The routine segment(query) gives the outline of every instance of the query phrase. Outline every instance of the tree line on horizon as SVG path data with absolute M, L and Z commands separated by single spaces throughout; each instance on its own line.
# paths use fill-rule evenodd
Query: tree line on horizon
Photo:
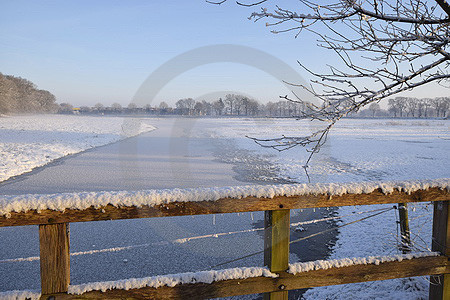
M 178 100 L 173 107 L 164 101 L 157 105 L 146 104 L 142 106 L 132 103 L 126 106 L 116 103 L 109 106 L 98 103 L 91 107 L 86 106 L 75 107 L 69 103 L 57 104 L 55 96 L 49 91 L 38 89 L 36 85 L 27 79 L 0 73 L 0 114 L 13 113 L 33 113 L 92 114 L 139 114 L 162 115 L 205 116 L 221 116 L 278 117 L 294 117 L 301 118 L 307 116 L 310 112 L 310 108 L 306 103 L 283 100 L 274 102 L 270 101 L 264 104 L 255 99 L 240 94 L 228 94 L 214 101 L 202 100 L 198 101 L 191 98 L 186 98 Z M 388 98 L 388 108 L 383 110 L 378 103 L 371 103 L 368 108 L 352 114 L 348 117 L 370 117 L 427 118 L 448 118 L 450 111 L 450 97 L 423 98 L 403 97 Z
M 450 97 L 423 98 L 405 97 L 397 97 L 388 99 L 388 110 L 383 110 L 378 103 L 373 103 L 369 105 L 368 109 L 362 111 L 357 115 L 364 117 L 383 117 L 406 118 L 448 118 L 450 111 Z
M 10 75 L 5 75 L 0 72 L 0 114 L 13 113 L 55 113 L 59 111 L 59 106 L 56 102 L 56 98 L 53 94 L 46 90 L 38 89 L 36 85 L 27 79 Z
M 262 117 L 266 116 L 271 117 L 294 117 L 301 118 L 309 113 L 309 107 L 304 103 L 282 100 L 275 102 L 270 101 L 265 104 L 259 102 L 246 96 L 235 94 L 228 94 L 223 97 L 213 101 L 209 101 L 203 100 L 197 101 L 191 98 L 186 98 L 178 100 L 173 107 L 164 101 L 159 104 L 154 106 L 147 104 L 139 107 L 135 102 L 123 107 L 120 103 L 114 103 L 110 106 L 106 106 L 100 103 L 98 103 L 91 107 L 83 106 L 77 109 L 77 113 L 86 114 L 139 114 L 162 115 L 205 116 L 237 116 Z M 450 97 L 423 98 L 403 97 L 388 98 L 388 105 L 387 109 L 382 109 L 378 103 L 372 103 L 368 108 L 352 114 L 348 117 L 373 117 L 416 118 L 448 118 L 450 111 Z M 73 109 L 72 105 L 65 103 L 61 105 L 60 113 L 72 113 Z

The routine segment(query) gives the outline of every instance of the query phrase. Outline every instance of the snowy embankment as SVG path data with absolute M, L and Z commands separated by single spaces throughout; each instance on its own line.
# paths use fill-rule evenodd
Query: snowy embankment
M 311 182 L 359 182 L 375 180 L 389 181 L 394 180 L 429 179 L 449 177 L 450 133 L 450 120 L 432 120 L 342 119 L 332 130 L 326 143 L 319 153 L 315 155 L 308 169 Z M 242 136 L 250 136 L 260 138 L 269 138 L 278 137 L 288 133 L 291 136 L 305 136 L 317 130 L 319 125 L 306 120 L 298 121 L 286 119 L 266 119 L 262 120 L 247 120 L 237 126 L 238 121 L 228 120 L 219 126 L 208 128 L 211 136 L 227 138 L 261 156 L 267 157 L 280 168 L 280 177 L 296 182 L 303 182 L 307 180 L 303 167 L 309 154 L 300 147 L 279 153 L 260 147 Z M 331 249 L 330 259 L 340 259 L 353 256 L 390 255 L 399 252 L 398 216 L 394 212 L 371 218 L 350 226 L 339 228 L 338 241 Z M 422 299 L 428 298 L 428 277 L 416 277 L 405 279 L 400 279 L 322 287 L 310 289 L 303 295 L 302 299 Z M 413 251 L 431 251 L 432 204 L 409 204 L 409 213 Z M 339 207 L 337 211 L 341 217 L 339 225 L 355 221 L 354 213 L 361 210 L 386 208 L 382 205 L 356 207 Z
M 448 158 L 450 154 L 450 120 L 402 120 L 398 121 L 382 120 L 342 120 L 331 133 L 330 138 L 320 153 L 315 156 L 308 170 L 314 184 L 319 183 L 329 187 L 331 182 L 342 191 L 340 183 L 376 181 L 381 182 L 404 180 L 414 182 L 419 179 L 423 182 L 438 178 L 448 178 L 450 167 Z M 283 134 L 298 135 L 307 134 L 314 130 L 310 122 L 287 119 L 198 119 L 199 127 L 208 131 L 211 138 L 221 137 L 256 156 L 266 158 L 279 168 L 279 176 L 295 182 L 306 182 L 306 176 L 302 167 L 309 153 L 300 148 L 280 153 L 260 147 L 243 136 L 248 135 L 256 137 L 275 137 Z M 349 257 L 365 257 L 381 255 L 390 257 L 399 253 L 398 245 L 399 239 L 396 210 L 390 210 L 384 214 L 338 229 L 338 242 L 330 247 L 330 260 L 344 261 Z M 425 277 L 410 278 L 315 288 L 308 290 L 303 296 L 307 299 L 419 299 L 428 297 L 428 283 Z M 38 197 L 32 195 L 8 198 L 2 207 L 3 211 L 24 211 L 30 209 L 54 209 L 61 210 L 75 206 L 90 206 L 91 200 L 102 198 L 107 202 L 127 196 L 131 202 L 116 202 L 116 205 L 145 205 L 146 201 L 175 201 L 177 195 L 173 190 L 171 196 L 165 199 L 148 198 L 136 201 L 140 196 L 129 192 L 81 194 L 80 198 L 70 202 L 71 194 L 45 195 Z M 432 205 L 424 204 L 410 204 L 410 216 L 413 246 L 413 251 L 426 251 L 430 253 Z M 363 211 L 383 209 L 388 206 L 376 205 L 368 207 L 340 207 L 334 220 L 340 219 L 336 225 L 347 224 L 356 220 L 356 215 Z M 151 245 L 153 251 L 142 251 L 146 253 L 152 252 L 168 254 L 166 248 L 159 250 L 151 241 L 145 244 L 132 241 L 121 244 L 123 252 L 144 245 Z M 201 235 L 215 236 L 215 227 L 209 228 L 203 224 L 195 227 L 206 231 L 193 234 L 190 232 L 172 239 Z M 100 245 L 100 248 L 114 247 L 86 252 L 82 247 L 82 253 L 99 253 L 118 250 L 115 245 Z M 230 151 L 230 160 L 241 162 L 247 158 Z M 212 200 L 228 192 L 210 190 Z M 216 248 L 218 253 L 226 252 L 222 243 Z M 242 232 L 226 227 L 227 237 L 231 236 L 231 231 Z M 136 254 L 130 251 L 125 257 L 129 260 Z M 11 134 L 16 144 L 19 131 Z M 210 239 L 202 248 L 212 248 Z M 78 283 L 98 281 L 102 280 L 95 278 Z M 238 239 L 247 244 L 246 239 L 240 234 Z M 145 274 L 141 276 L 126 276 L 117 278 L 143 277 L 149 275 Z M 247 247 L 241 246 L 244 251 L 238 255 L 246 255 Z M 168 271 L 154 274 L 178 273 L 178 271 Z M 239 195 L 244 196 L 244 191 L 234 190 Z M 293 214 L 301 214 L 301 211 L 293 210 Z M 238 226 L 245 222 L 237 220 Z M 252 228 L 244 232 L 253 232 Z M 0 142 L 5 142 L 2 135 Z M 309 229 L 305 226 L 307 235 Z M 38 259 L 35 253 L 31 255 Z M 206 195 L 203 191 L 199 195 Z M 56 203 L 50 204 L 50 200 Z
M 155 129 L 152 125 L 129 118 L 111 117 L 97 117 L 62 115 L 29 115 L 25 116 L 0 116 L 0 183 L 12 177 L 31 171 L 35 168 L 47 164 L 56 159 L 92 148 L 108 144 Z
M 271 272 L 268 268 L 262 267 L 243 267 L 227 269 L 173 274 L 159 276 L 155 276 L 143 278 L 134 278 L 115 281 L 101 282 L 95 282 L 78 285 L 73 285 L 69 286 L 68 293 L 78 295 L 92 291 L 100 291 L 104 292 L 114 289 L 122 289 L 126 290 L 144 288 L 144 287 L 157 288 L 165 286 L 172 287 L 182 284 L 205 283 L 210 284 L 214 282 L 228 280 L 245 279 L 259 277 L 266 277 L 275 278 L 279 276 Z M 416 258 L 439 256 L 438 252 L 424 252 L 420 253 L 413 253 L 401 255 L 346 258 L 345 259 L 325 261 L 321 260 L 302 263 L 289 264 L 288 272 L 294 275 L 315 270 L 325 270 L 331 268 L 339 268 L 357 265 L 364 265 L 373 264 L 378 265 L 381 263 L 409 260 Z M 24 298 L 35 299 L 39 299 L 41 293 L 33 291 L 11 291 L 9 292 L 0 293 L 1 299 L 19 299 Z
M 232 187 L 181 189 L 168 189 L 160 190 L 96 192 L 49 194 L 50 195 L 36 194 L 6 196 L 0 197 L 0 216 L 9 217 L 11 212 L 26 212 L 32 210 L 48 210 L 63 211 L 67 209 L 74 209 L 83 210 L 92 206 L 97 208 L 108 205 L 112 205 L 116 207 L 127 206 L 133 206 L 140 207 L 182 202 L 213 201 L 225 198 L 241 199 L 247 197 L 272 198 L 279 196 L 324 195 L 333 196 L 347 194 L 366 194 L 381 189 L 383 193 L 388 194 L 396 190 L 411 193 L 418 190 L 425 190 L 431 188 L 437 188 L 450 190 L 450 177 L 441 179 L 412 181 L 386 182 L 369 182 L 338 184 L 331 183 L 268 185 L 255 185 Z

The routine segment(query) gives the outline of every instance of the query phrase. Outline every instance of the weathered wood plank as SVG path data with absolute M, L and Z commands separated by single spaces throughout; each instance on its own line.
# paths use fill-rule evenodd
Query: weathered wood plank
M 342 284 L 418 276 L 424 276 L 433 274 L 450 273 L 450 265 L 446 257 L 436 257 L 417 258 L 400 262 L 389 262 L 378 265 L 357 265 L 345 267 L 311 271 L 293 275 L 286 273 L 281 273 L 279 278 L 270 278 L 260 277 L 241 280 L 233 280 L 214 282 L 210 284 L 201 283 L 180 285 L 173 287 L 145 288 L 130 290 L 111 290 L 104 292 L 92 291 L 79 296 L 63 294 L 54 295 L 56 300 L 71 299 L 190 299 L 202 299 L 279 291 L 281 285 L 288 290 L 321 286 Z
M 432 251 L 439 251 L 448 258 L 450 258 L 450 201 L 440 201 L 434 203 L 433 224 L 432 247 Z M 445 275 L 431 276 L 430 280 L 429 299 L 432 300 L 445 300 L 450 299 L 450 274 L 443 274 Z
M 401 243 L 400 248 L 403 254 L 405 254 L 411 252 L 411 247 L 410 230 L 408 214 L 408 204 L 406 203 L 399 203 L 398 206 L 399 217 L 399 221 L 401 237 Z
M 289 251 L 290 229 L 290 210 L 275 210 L 273 211 L 265 211 L 265 223 L 264 256 L 264 263 L 272 272 L 276 273 L 288 270 L 289 264 Z M 288 300 L 288 291 L 278 291 L 264 294 L 264 300 Z
M 62 224 L 40 225 L 39 227 L 40 249 L 40 263 L 41 285 L 41 290 L 43 294 L 53 293 L 66 292 L 70 283 L 70 263 L 69 240 L 69 224 L 61 223 Z
M 96 209 L 92 207 L 85 210 L 77 210 L 69 209 L 64 212 L 45 210 L 40 212 L 32 211 L 25 213 L 11 213 L 9 218 L 0 217 L 0 227 L 9 226 L 17 226 L 62 223 L 125 219 L 177 216 L 258 211 L 288 209 L 342 206 L 361 205 L 417 202 L 450 200 L 450 193 L 446 190 L 442 190 L 438 188 L 433 188 L 426 190 L 421 190 L 414 192 L 409 195 L 403 192 L 396 191 L 391 194 L 386 195 L 379 191 L 375 191 L 369 194 L 346 194 L 341 196 L 315 195 L 309 195 L 286 197 L 276 197 L 272 199 L 251 197 L 240 199 L 232 199 L 228 198 L 212 201 L 174 203 L 152 207 L 116 207 L 109 205 Z

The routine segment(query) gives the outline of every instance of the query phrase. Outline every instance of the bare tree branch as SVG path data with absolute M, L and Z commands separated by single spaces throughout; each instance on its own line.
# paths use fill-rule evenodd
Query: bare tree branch
M 312 155 L 318 152 L 325 141 L 330 130 L 337 121 L 351 113 L 356 112 L 365 106 L 401 92 L 434 82 L 445 83 L 450 82 L 450 53 L 448 49 L 450 44 L 450 6 L 446 0 L 412 0 L 408 1 L 394 0 L 337 0 L 323 4 L 310 0 L 298 0 L 299 6 L 294 10 L 274 5 L 273 10 L 261 6 L 270 3 L 265 0 L 245 4 L 238 2 L 239 6 L 259 6 L 259 11 L 252 13 L 250 19 L 257 21 L 265 18 L 274 33 L 295 33 L 295 37 L 300 37 L 303 32 L 316 35 L 319 47 L 332 51 L 340 59 L 337 63 L 327 67 L 327 72 L 316 72 L 302 62 L 298 64 L 313 77 L 308 86 L 290 82 L 294 86 L 300 86 L 321 102 L 318 106 L 305 101 L 294 94 L 294 98 L 280 96 L 286 100 L 302 104 L 306 109 L 301 116 L 327 122 L 325 128 L 303 137 L 292 137 L 286 136 L 270 139 L 251 138 L 262 146 L 282 151 L 301 145 L 311 152 L 305 167 L 309 164 Z

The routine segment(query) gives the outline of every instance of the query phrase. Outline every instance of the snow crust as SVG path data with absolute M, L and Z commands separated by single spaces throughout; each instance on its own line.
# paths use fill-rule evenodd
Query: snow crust
M 449 177 L 450 133 L 450 120 L 433 120 L 343 119 L 334 128 L 330 134 L 327 142 L 311 162 L 308 171 L 312 182 L 356 182 L 445 178 Z M 322 128 L 324 124 L 317 126 L 309 120 L 271 119 L 265 120 L 226 120 L 214 126 L 202 126 L 213 137 L 222 137 L 271 163 L 278 168 L 278 178 L 296 182 L 303 182 L 307 180 L 303 167 L 310 153 L 298 148 L 276 153 L 270 149 L 260 147 L 243 137 L 273 138 L 287 133 L 291 136 L 305 136 Z M 389 255 L 399 253 L 396 210 L 339 229 L 337 242 L 330 246 L 331 253 L 329 259 L 338 259 L 357 256 Z M 381 299 L 427 299 L 429 284 L 427 276 L 331 286 L 308 289 L 301 298 L 306 300 L 327 299 L 331 300 L 350 299 L 366 300 Z M 409 214 L 413 247 L 413 251 L 431 251 L 431 234 L 433 207 L 427 203 L 409 203 Z M 388 208 L 387 204 L 369 206 L 343 206 L 335 209 L 342 219 L 337 221 L 339 225 L 355 221 L 355 211 Z M 238 157 L 236 160 L 245 162 L 246 158 Z M 252 166 L 251 162 L 246 165 Z
M 312 182 L 356 182 L 445 178 L 449 177 L 450 120 L 364 120 L 344 119 L 334 128 L 325 147 L 318 153 L 308 169 Z M 291 119 L 224 119 L 196 119 L 197 127 L 209 132 L 210 142 L 226 138 L 226 144 L 234 144 L 237 149 L 246 149 L 250 155 L 243 157 L 242 152 L 223 150 L 228 156 L 226 162 L 261 168 L 253 158 L 266 160 L 277 168 L 274 173 L 255 173 L 259 182 L 282 178 L 296 182 L 304 182 L 306 178 L 302 167 L 309 154 L 300 148 L 278 153 L 259 147 L 245 135 L 261 138 L 279 136 L 288 132 L 293 135 L 305 135 L 315 130 L 311 121 L 298 121 Z M 51 142 L 62 140 L 65 147 L 78 149 L 78 145 L 95 146 L 94 141 L 110 139 L 110 134 L 103 132 L 96 137 L 89 127 L 99 123 L 94 118 L 86 117 L 89 121 L 81 132 L 75 132 L 70 129 L 79 117 L 64 118 L 58 131 L 51 130 L 54 116 L 34 118 L 16 117 L 0 118 L 0 145 L 9 144 L 9 148 L 0 148 L 0 175 L 3 162 L 16 162 L 5 167 L 8 172 L 32 164 L 28 161 L 43 160 L 42 154 L 53 156 L 53 152 L 60 146 Z M 398 252 L 398 231 L 396 234 L 396 210 L 338 230 L 338 242 L 331 246 L 330 260 L 358 256 L 391 255 Z M 323 287 L 310 289 L 303 295 L 305 299 L 427 299 L 429 282 L 427 276 L 401 279 Z M 142 259 L 145 255 L 138 256 L 130 250 L 142 245 L 150 245 L 152 254 L 158 267 L 145 274 L 117 276 L 107 280 L 191 271 L 191 268 L 167 268 L 162 262 L 159 266 L 156 259 L 168 254 L 168 248 L 156 245 L 159 240 L 141 240 L 124 237 L 121 242 L 97 244 L 102 250 L 83 251 L 91 249 L 90 245 L 81 248 L 79 260 L 83 254 L 123 251 L 123 256 L 115 257 L 118 261 L 128 258 L 128 269 L 132 269 L 131 259 Z M 428 203 L 410 203 L 409 210 L 414 251 L 427 251 L 431 246 L 432 206 Z M 193 237 L 216 235 L 216 220 L 213 227 L 201 222 L 201 217 L 196 216 L 191 227 L 175 218 L 182 226 L 167 229 L 166 218 L 151 221 L 165 222 L 160 227 L 170 231 L 168 240 L 182 239 L 200 242 Z M 224 232 L 243 231 L 251 214 L 241 214 L 241 219 L 228 221 L 231 214 L 217 215 L 217 226 L 222 226 Z M 346 224 L 355 220 L 355 211 L 389 207 L 385 205 L 337 207 L 338 216 L 343 218 L 338 223 Z M 210 248 L 220 253 L 227 253 L 228 238 L 217 234 L 220 238 L 206 240 L 198 249 Z M 4 283 L 10 278 L 17 278 L 13 274 L 22 274 L 25 266 L 20 260 L 14 269 L 12 265 L 4 264 Z M 246 240 L 247 234 L 240 239 L 242 246 L 236 255 L 246 255 L 259 237 Z M 189 260 L 189 265 L 199 270 L 215 262 L 203 260 Z M 102 264 L 110 265 L 111 257 L 102 260 L 97 256 L 90 261 L 92 271 Z M 2 289 L 19 289 L 39 286 L 38 280 L 34 285 L 24 280 L 22 285 Z M 120 233 L 119 221 L 106 224 L 116 234 Z M 159 127 L 158 134 L 163 137 L 164 122 L 150 120 Z M 31 252 L 20 255 L 31 261 L 38 252 Z M 85 277 L 84 282 L 101 281 L 102 277 Z M 204 138 L 203 133 L 194 130 L 188 133 Z M 42 125 L 36 125 L 37 121 L 48 123 L 48 130 Z M 32 155 L 25 154 L 35 148 L 39 149 Z M 14 228 L 3 228 L 3 240 L 6 232 Z M 203 253 L 195 247 L 189 251 Z M 131 235 L 124 231 L 119 237 Z M 43 144 L 47 145 L 48 152 L 42 149 Z M 252 261 L 249 265 L 258 265 L 258 261 Z M 292 257 L 291 262 L 299 261 L 296 257 Z M 317 222 L 312 220 L 298 225 Z M 190 126 L 178 126 L 184 130 Z M 219 182 L 221 186 L 232 185 Z M 89 240 L 87 233 L 83 240 Z M 111 129 L 117 128 L 112 122 Z M 261 180 L 263 174 L 267 180 Z M 1 292 L 0 299 L 5 298 Z M 204 181 L 210 178 L 205 175 Z M 32 130 L 39 127 L 44 129 Z
M 46 209 L 58 211 L 63 211 L 67 209 L 86 209 L 92 206 L 98 208 L 109 204 L 117 207 L 124 206 L 153 206 L 177 202 L 213 201 L 223 198 L 233 198 L 240 199 L 251 196 L 256 197 L 273 198 L 277 196 L 313 195 L 326 194 L 332 196 L 337 195 L 370 193 L 378 189 L 387 194 L 391 193 L 395 190 L 411 193 L 418 190 L 423 190 L 435 187 L 450 190 L 450 178 L 441 178 L 443 179 L 406 181 L 372 182 L 362 182 L 341 184 L 335 183 L 264 185 L 213 188 L 179 189 L 147 190 L 129 192 L 125 191 L 72 193 L 50 194 L 46 195 L 36 194 L 4 196 L 0 200 L 0 215 L 8 217 L 11 212 L 26 212 L 32 210 L 42 211 Z
M 42 166 L 56 159 L 92 148 L 108 144 L 155 129 L 153 125 L 130 118 L 59 115 L 29 115 L 25 116 L 0 116 L 0 182 L 30 171 L 37 167 Z
M 155 276 L 143 278 L 136 278 L 114 281 L 89 283 L 85 284 L 69 286 L 69 294 L 74 294 L 78 295 L 90 291 L 100 291 L 104 292 L 113 289 L 122 289 L 126 290 L 147 287 L 157 288 L 164 286 L 173 287 L 180 284 L 197 283 L 207 283 L 209 284 L 216 281 L 220 281 L 236 279 L 244 279 L 264 276 L 265 277 L 276 278 L 278 275 L 269 271 L 267 268 L 257 267 L 245 267 L 241 268 L 235 268 L 220 270 L 216 270 L 195 272 L 191 272 L 161 276 Z
M 417 253 L 401 254 L 396 255 L 384 256 L 377 256 L 361 257 L 349 258 L 326 260 L 319 260 L 315 261 L 294 263 L 289 265 L 288 273 L 294 274 L 294 275 L 302 272 L 306 272 L 314 270 L 324 270 L 332 268 L 337 268 L 346 267 L 354 265 L 364 265 L 373 264 L 378 265 L 381 263 L 408 260 L 415 258 L 438 256 L 441 255 L 437 252 L 421 252 Z
M 243 267 L 241 268 L 233 268 L 221 270 L 216 270 L 195 272 L 191 272 L 141 278 L 134 278 L 115 281 L 97 282 L 69 286 L 68 293 L 78 295 L 91 291 L 99 291 L 103 292 L 114 289 L 122 289 L 124 290 L 137 289 L 145 287 L 157 288 L 165 286 L 172 287 L 180 284 L 201 283 L 205 283 L 210 284 L 217 281 L 263 277 L 275 278 L 279 276 L 271 272 L 268 268 L 262 267 Z M 288 273 L 295 275 L 299 273 L 315 270 L 345 267 L 353 265 L 372 264 L 378 265 L 381 263 L 406 260 L 410 260 L 414 258 L 439 256 L 439 252 L 422 252 L 399 255 L 362 257 L 327 260 L 321 260 L 289 264 Z M 35 299 L 39 299 L 40 293 L 33 291 L 11 291 L 0 293 L 0 299 L 23 299 L 28 298 Z

